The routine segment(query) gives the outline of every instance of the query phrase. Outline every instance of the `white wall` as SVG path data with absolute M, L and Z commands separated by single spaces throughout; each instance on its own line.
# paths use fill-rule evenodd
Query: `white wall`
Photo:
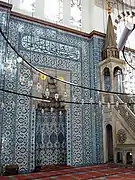
M 91 25 L 92 25 L 91 23 L 92 21 L 91 16 L 91 12 L 90 14 L 91 10 L 91 0 L 82 0 L 82 28 L 80 29 L 75 27 L 70 24 L 70 0 L 63 0 L 64 2 L 64 17 L 63 24 L 64 26 L 79 30 L 80 31 L 87 32 L 88 34 L 91 30 Z M 45 0 L 36 0 L 36 10 L 33 14 L 33 16 L 40 19 L 45 20 L 44 11 L 45 4 Z M 13 11 L 22 13 L 27 15 L 32 16 L 32 13 L 21 9 L 19 7 L 20 0 L 2 0 L 2 1 L 13 4 L 13 9 L 12 9 Z
M 64 21 L 63 25 L 69 27 L 80 30 L 81 31 L 89 33 L 94 30 L 104 33 L 106 29 L 107 19 L 107 14 L 106 10 L 103 10 L 103 8 L 97 7 L 95 4 L 95 0 L 82 0 L 82 28 L 80 29 L 77 28 L 72 26 L 70 23 L 70 0 L 63 0 L 64 2 Z M 44 13 L 44 8 L 45 4 L 44 1 L 46 0 L 36 0 L 36 10 L 33 14 L 35 18 L 36 17 L 40 19 L 45 20 Z M 27 15 L 32 16 L 32 13 L 26 11 L 19 8 L 19 4 L 20 0 L 3 0 L 4 2 L 8 2 L 8 1 L 13 4 L 13 11 L 19 12 Z
M 90 30 L 92 30 L 90 31 L 94 30 L 104 33 L 106 32 L 107 20 L 108 16 L 106 10 L 103 10 L 103 9 L 92 4 L 92 11 L 91 15 L 92 19 L 92 25 Z

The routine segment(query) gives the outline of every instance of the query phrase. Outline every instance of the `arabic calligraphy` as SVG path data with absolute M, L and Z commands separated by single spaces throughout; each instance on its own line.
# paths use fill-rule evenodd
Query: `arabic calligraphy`
M 80 51 L 82 51 L 78 48 L 70 45 L 61 44 L 63 43 L 56 42 L 49 40 L 44 39 L 40 37 L 36 37 L 29 35 L 24 35 L 21 40 L 21 44 L 24 49 L 30 51 L 41 53 L 44 53 L 50 55 L 54 55 L 63 58 L 75 60 L 79 60 L 81 55 Z

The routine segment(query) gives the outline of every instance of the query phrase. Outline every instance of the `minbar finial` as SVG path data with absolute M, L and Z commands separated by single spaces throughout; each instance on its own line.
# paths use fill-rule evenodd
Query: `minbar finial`
M 112 7 L 111 9 L 111 4 L 110 0 L 106 0 L 107 2 L 106 1 L 107 5 L 107 10 L 109 16 L 111 13 Z

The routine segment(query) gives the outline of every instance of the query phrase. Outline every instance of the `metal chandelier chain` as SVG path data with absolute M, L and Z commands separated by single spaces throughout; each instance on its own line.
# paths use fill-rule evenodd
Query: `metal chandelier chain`
M 84 89 L 98 92 L 103 93 L 113 94 L 126 95 L 130 95 L 135 96 L 135 92 L 134 94 L 126 93 L 124 93 L 112 91 L 107 91 L 99 89 L 84 87 L 86 86 L 81 86 L 77 84 L 63 80 L 60 79 L 56 77 L 54 77 L 48 74 L 37 68 L 30 63 L 22 57 L 12 45 L 7 38 L 3 32 L 1 28 L 0 27 L 0 32 L 3 37 L 7 43 L 14 51 L 18 56 L 18 57 L 22 58 L 23 62 L 37 72 L 42 74 L 46 76 L 54 79 L 61 82 L 62 83 L 67 84 L 72 86 L 76 86 L 76 87 Z

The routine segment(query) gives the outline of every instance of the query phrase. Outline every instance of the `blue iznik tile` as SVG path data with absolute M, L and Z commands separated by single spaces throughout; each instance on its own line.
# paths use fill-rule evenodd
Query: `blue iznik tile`
M 103 155 L 102 122 L 101 110 L 98 105 L 71 104 L 68 109 L 62 117 L 58 114 L 54 112 L 53 113 L 45 112 L 44 117 L 40 110 L 41 109 L 36 109 L 31 98 L 20 95 L 14 95 L 8 92 L 4 93 L 0 90 L 0 102 L 4 101 L 5 105 L 4 109 L 0 109 L 0 139 L 1 143 L 0 160 L 3 165 L 14 163 L 18 164 L 21 172 L 28 172 L 33 171 L 36 165 L 53 164 L 67 163 L 68 165 L 77 166 L 82 166 L 103 163 Z M 53 68 L 70 72 L 70 80 L 76 84 L 90 88 L 100 88 L 99 63 L 102 59 L 101 53 L 104 45 L 104 39 L 97 36 L 91 37 L 90 39 L 86 38 L 53 28 L 36 24 L 31 22 L 10 16 L 8 32 L 8 37 L 11 43 L 22 56 L 36 67 Z M 16 74 L 12 77 L 5 73 L 4 81 L 0 77 L 0 86 L 11 91 L 13 91 L 30 95 L 31 91 L 28 87 L 28 82 L 31 76 L 30 69 L 24 68 L 20 65 L 16 64 L 17 69 Z M 70 94 L 71 102 L 74 98 L 78 101 L 90 102 L 91 97 L 94 101 L 98 102 L 99 98 L 99 93 L 91 90 L 73 86 L 70 90 Z M 17 56 L 15 52 L 8 47 L 0 34 L 0 52 L 3 48 L 8 54 L 8 58 L 16 60 Z M 3 17 L 0 22 L 3 27 L 3 31 L 7 33 L 5 28 L 6 24 L 4 18 L 6 13 L 0 10 L 0 16 Z M 25 77 L 25 83 L 22 85 L 19 78 L 22 73 Z

